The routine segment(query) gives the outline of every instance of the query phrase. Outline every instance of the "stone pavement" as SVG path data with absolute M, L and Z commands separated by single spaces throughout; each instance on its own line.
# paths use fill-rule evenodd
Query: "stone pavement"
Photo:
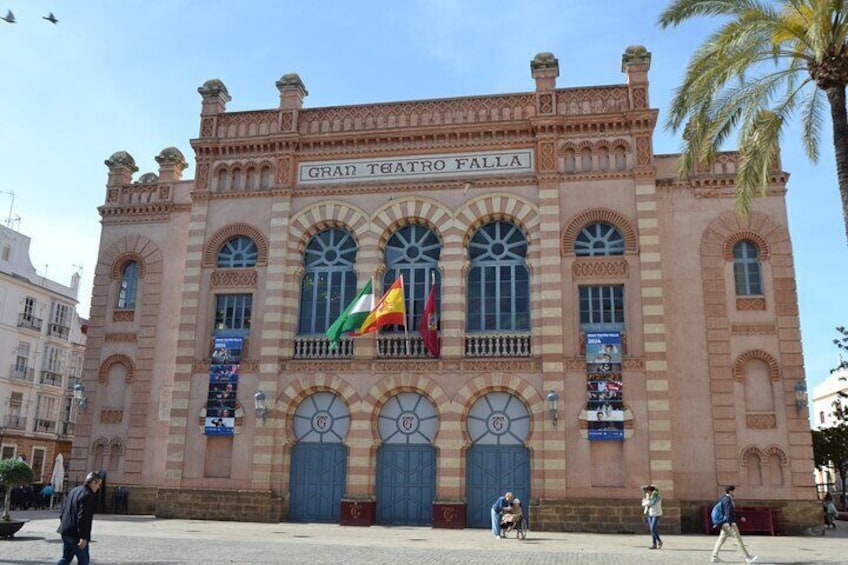
M 663 550 L 647 550 L 651 538 L 646 530 L 645 535 L 582 534 L 529 531 L 526 540 L 495 540 L 486 529 L 449 530 L 424 527 L 344 527 L 334 524 L 256 523 L 158 519 L 151 516 L 122 516 L 97 514 L 95 518 L 92 548 L 92 565 L 123 564 L 158 565 L 207 564 L 406 565 L 436 565 L 451 564 L 490 565 L 499 562 L 515 565 L 532 564 L 617 565 L 645 564 L 658 565 L 707 564 L 715 537 L 700 535 L 665 535 Z M 827 530 L 824 536 L 784 537 L 744 536 L 749 549 L 760 556 L 759 564 L 815 565 L 848 564 L 848 522 L 840 522 L 837 530 Z M 55 532 L 58 522 L 57 511 L 13 512 L 13 518 L 30 520 L 14 538 L 0 541 L 0 563 L 14 565 L 55 563 L 61 554 L 61 540 Z M 720 554 L 725 563 L 745 563 L 734 543 L 729 540 Z

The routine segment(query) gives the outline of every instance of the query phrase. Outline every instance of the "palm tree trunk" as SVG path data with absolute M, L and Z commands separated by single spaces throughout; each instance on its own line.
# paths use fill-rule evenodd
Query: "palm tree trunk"
M 846 112 L 846 102 L 845 85 L 828 88 L 826 92 L 830 105 L 833 129 L 833 139 L 838 182 L 841 198 L 846 234 L 846 242 L 848 242 L 848 112 Z

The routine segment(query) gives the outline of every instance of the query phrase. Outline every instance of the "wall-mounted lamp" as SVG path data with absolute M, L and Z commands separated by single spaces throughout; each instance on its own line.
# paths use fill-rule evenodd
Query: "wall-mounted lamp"
M 795 384 L 794 388 L 796 404 L 797 411 L 799 412 L 808 406 L 807 386 L 805 380 L 800 380 Z
M 558 411 L 557 404 L 559 397 L 557 393 L 553 390 L 546 394 L 546 398 L 549 404 L 549 411 L 550 417 L 553 423 L 554 427 L 556 427 L 558 420 Z
M 264 424 L 267 417 L 267 409 L 265 405 L 265 401 L 266 397 L 265 393 L 259 390 L 254 394 L 255 407 L 255 411 L 257 419 L 261 419 Z
M 87 399 L 84 395 L 85 389 L 84 385 L 80 383 L 76 383 L 73 388 L 73 396 L 74 400 L 81 411 L 85 411 L 87 407 Z

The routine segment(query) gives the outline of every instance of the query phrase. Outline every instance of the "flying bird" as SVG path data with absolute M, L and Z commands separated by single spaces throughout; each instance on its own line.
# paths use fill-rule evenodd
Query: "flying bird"
M 52 12 L 50 12 L 48 16 L 43 16 L 42 18 L 54 24 L 58 23 L 59 20 L 56 18 Z
M 14 15 L 12 11 L 10 10 L 9 9 L 5 17 L 0 17 L 0 18 L 8 23 L 12 24 L 16 23 L 16 20 Z

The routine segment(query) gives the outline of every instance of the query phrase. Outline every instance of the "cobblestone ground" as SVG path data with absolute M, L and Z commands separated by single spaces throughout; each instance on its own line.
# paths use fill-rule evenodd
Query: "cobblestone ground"
M 218 565 L 233 564 L 379 565 L 436 564 L 488 565 L 503 560 L 513 565 L 533 564 L 616 565 L 646 564 L 659 565 L 706 564 L 715 538 L 701 535 L 665 536 L 663 550 L 648 551 L 650 536 L 579 534 L 530 531 L 526 540 L 495 540 L 487 530 L 451 530 L 399 527 L 344 527 L 336 525 L 283 523 L 273 524 L 156 519 L 148 516 L 96 515 L 91 553 L 93 565 L 126 564 L 162 565 L 205 564 Z M 746 536 L 746 542 L 750 550 L 760 556 L 758 564 L 824 565 L 848 563 L 848 523 L 840 521 L 838 530 L 828 530 L 824 536 L 786 537 Z M 14 565 L 55 563 L 61 553 L 61 542 L 55 531 L 58 521 L 57 512 L 14 512 L 14 518 L 30 520 L 14 539 L 0 540 L 0 563 Z M 720 555 L 725 563 L 745 563 L 732 541 L 728 542 Z

